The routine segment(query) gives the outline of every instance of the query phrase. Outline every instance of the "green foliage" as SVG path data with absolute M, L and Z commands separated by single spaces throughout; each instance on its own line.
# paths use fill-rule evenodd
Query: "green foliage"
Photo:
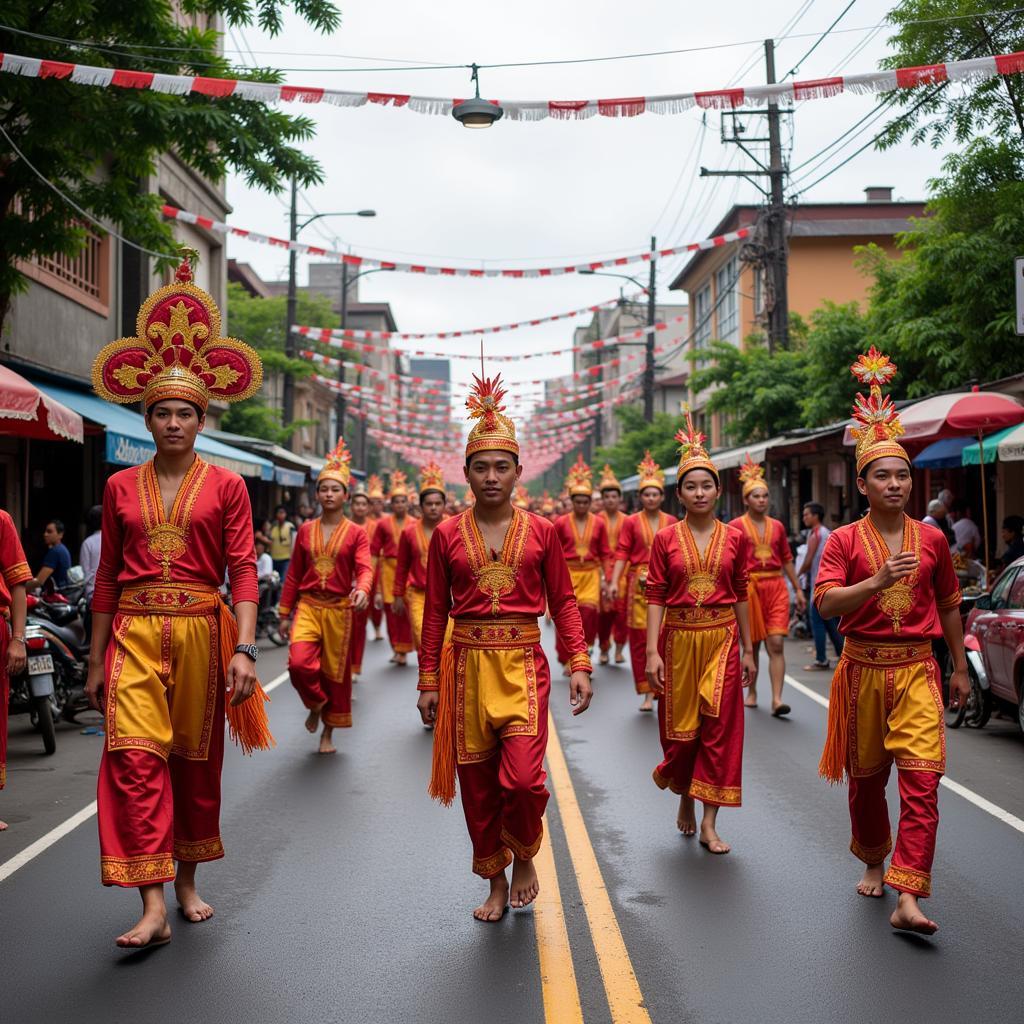
M 804 426 L 823 425 L 847 417 L 858 385 L 848 369 L 858 354 L 869 346 L 866 321 L 856 302 L 841 305 L 828 301 L 812 313 L 804 350 L 806 363 L 805 390 L 799 402 Z
M 76 85 L 62 78 L 37 79 L 3 74 L 0 78 L 0 124 L 25 156 L 22 160 L 0 135 L 0 324 L 6 316 L 12 295 L 27 286 L 15 263 L 40 255 L 77 255 L 84 237 L 71 209 L 29 168 L 28 162 L 93 216 L 116 227 L 125 237 L 155 252 L 174 253 L 173 231 L 159 214 L 162 198 L 139 185 L 154 175 L 158 157 L 166 152 L 215 183 L 233 169 L 251 185 L 277 193 L 293 175 L 305 187 L 322 181 L 321 167 L 294 145 L 314 136 L 314 121 L 254 101 Z M 141 70 L 280 82 L 281 73 L 271 69 L 236 69 L 218 51 L 219 34 L 208 24 L 247 25 L 256 20 L 267 32 L 279 32 L 285 0 L 181 0 L 176 6 L 166 0 L 65 0 L 59 3 L 5 0 L 3 23 L 24 31 L 90 43 L 77 45 L 26 37 L 0 28 L 0 52 L 27 53 L 44 59 Z M 291 0 L 290 6 L 318 31 L 330 33 L 340 24 L 339 11 L 327 0 Z M 173 7 L 178 6 L 195 24 L 181 25 Z
M 647 422 L 644 418 L 642 407 L 637 405 L 625 405 L 616 408 L 615 413 L 623 428 L 616 444 L 597 448 L 593 461 L 598 466 L 608 461 L 619 478 L 633 475 L 646 450 L 650 450 L 654 458 L 662 467 L 675 465 L 677 445 L 673 437 L 686 421 L 684 416 L 672 416 L 666 413 L 655 413 L 653 421 Z
M 287 307 L 287 297 L 283 295 L 264 298 L 251 296 L 239 283 L 228 283 L 227 296 L 227 329 L 230 335 L 244 341 L 257 349 L 265 359 L 278 355 L 284 360 Z M 296 312 L 297 322 L 326 328 L 339 327 L 339 316 L 331 309 L 331 300 L 325 295 L 300 291 L 297 296 Z M 302 338 L 302 347 L 317 348 L 317 343 Z M 345 352 L 345 359 L 358 358 L 356 354 Z M 270 369 L 284 369 L 279 365 Z

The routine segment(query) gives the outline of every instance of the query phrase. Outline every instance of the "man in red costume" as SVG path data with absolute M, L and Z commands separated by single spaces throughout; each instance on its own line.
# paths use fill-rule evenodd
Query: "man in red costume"
M 525 907 L 537 897 L 538 883 L 533 861 L 542 841 L 542 816 L 548 799 L 543 766 L 547 738 L 550 676 L 536 620 L 548 606 L 571 654 L 569 696 L 576 715 L 585 710 L 591 701 L 590 661 L 563 551 L 553 527 L 541 518 L 511 505 L 513 491 L 522 471 L 513 422 L 503 415 L 501 379 L 477 379 L 467 405 L 475 422 L 467 443 L 465 474 L 475 497 L 474 507 L 436 527 L 430 543 L 420 665 L 418 706 L 425 725 L 435 724 L 431 795 L 448 805 L 454 799 L 456 771 L 473 848 L 473 871 L 489 881 L 490 893 L 473 915 L 484 923 L 501 920 L 508 906 Z M 443 644 L 450 614 L 455 623 L 451 644 Z M 513 863 L 511 886 L 504 872 Z
M 638 488 L 642 509 L 626 519 L 622 526 L 615 554 L 616 559 L 610 590 L 618 594 L 623 575 L 628 569 L 626 604 L 629 627 L 629 648 L 636 692 L 644 697 L 639 710 L 646 713 L 653 712 L 653 693 L 646 676 L 647 626 L 647 603 L 645 593 L 648 566 L 654 538 L 658 531 L 677 522 L 675 517 L 660 510 L 664 497 L 664 473 L 647 451 L 644 458 L 638 466 Z
M 193 449 L 209 400 L 239 401 L 259 391 L 263 371 L 257 353 L 241 342 L 220 337 L 220 314 L 211 296 L 194 285 L 187 258 L 172 283 L 151 295 L 138 312 L 136 337 L 110 343 L 99 354 L 92 369 L 95 389 L 102 397 L 117 403 L 142 402 L 157 454 L 145 464 L 115 473 L 106 484 L 103 501 L 103 543 L 92 605 L 93 630 L 87 689 L 91 702 L 105 712 L 106 736 L 97 785 L 102 883 L 140 889 L 144 913 L 136 925 L 117 938 L 118 946 L 136 948 L 170 941 L 162 884 L 172 880 L 185 920 L 200 923 L 214 914 L 195 889 L 196 864 L 224 856 L 219 827 L 221 769 L 224 743 L 225 690 L 231 695 L 226 718 L 245 749 L 272 744 L 256 676 L 254 639 L 258 594 L 250 502 L 241 477 L 202 460 Z M 219 592 L 227 569 L 235 616 L 225 607 Z
M 351 644 L 351 670 L 353 683 L 357 683 L 361 674 L 372 605 L 372 601 L 368 601 L 367 606 L 363 608 L 353 608 L 353 628 Z M 367 537 L 367 550 L 369 553 L 370 535 L 374 527 L 373 521 L 369 518 L 370 504 L 367 493 L 362 489 L 357 489 L 350 500 L 350 514 L 352 525 L 363 531 Z M 371 556 L 371 594 L 373 589 L 376 572 Z
M 4 619 L 0 624 L 0 790 L 5 789 L 9 685 L 10 676 L 20 673 L 24 669 L 26 660 L 25 632 L 26 620 L 26 585 L 33 577 L 13 521 L 6 511 L 0 509 L 0 615 Z M 8 825 L 0 819 L 0 831 L 5 831 Z
M 288 667 L 291 681 L 309 712 L 305 723 L 307 731 L 315 733 L 322 719 L 323 727 L 319 748 L 321 754 L 336 753 L 331 737 L 335 728 L 351 728 L 352 669 L 351 656 L 354 611 L 366 610 L 373 579 L 367 535 L 344 516 L 343 509 L 349 483 L 351 456 L 341 438 L 318 475 L 316 492 L 322 514 L 300 526 L 279 604 L 282 631 L 291 638 Z
M 604 573 L 607 590 L 598 619 L 598 637 L 600 652 L 600 665 L 608 664 L 611 644 L 614 640 L 615 647 L 614 663 L 619 665 L 625 662 L 624 649 L 628 639 L 628 624 L 626 610 L 626 574 L 621 576 L 617 590 L 613 590 L 611 585 L 614 574 L 615 556 L 621 529 L 627 517 L 621 510 L 622 496 L 621 486 L 610 465 L 605 463 L 599 485 L 603 509 L 597 514 L 604 520 L 608 537 L 609 556 L 605 562 Z
M 773 717 L 790 715 L 791 709 L 782 699 L 785 670 L 784 639 L 789 633 L 790 612 L 789 595 L 783 575 L 788 577 L 796 597 L 797 610 L 801 615 L 806 609 L 806 600 L 799 585 L 784 524 L 767 515 L 770 498 L 762 467 L 751 460 L 748 454 L 739 474 L 747 512 L 730 523 L 731 527 L 740 530 L 747 538 L 749 586 L 748 597 L 749 617 L 754 660 L 758 662 L 761 642 L 765 643 L 768 651 Z M 745 706 L 757 707 L 756 684 L 755 678 L 749 685 Z
M 909 456 L 896 439 L 904 432 L 891 399 L 880 391 L 895 376 L 896 366 L 873 347 L 851 367 L 856 379 L 870 388 L 869 397 L 858 394 L 854 407 L 858 490 L 869 500 L 869 514 L 855 523 L 838 528 L 826 541 L 813 597 L 823 618 L 839 616 L 844 648 L 832 682 L 827 740 L 820 767 L 823 777 L 836 784 L 848 777 L 852 831 L 851 852 L 867 866 L 856 891 L 866 897 L 882 897 L 886 883 L 900 894 L 890 922 L 896 928 L 932 935 L 938 927 L 921 909 L 919 900 L 931 895 L 931 871 L 938 821 L 938 786 L 945 769 L 945 742 L 940 673 L 932 654 L 932 641 L 942 634 L 954 661 L 949 691 L 954 699 L 967 700 L 969 685 L 959 607 L 961 595 L 948 544 L 939 529 L 912 519 L 904 513 L 912 488 Z M 893 761 L 897 767 L 900 804 L 899 827 L 894 851 L 885 792 Z M 891 850 L 893 855 L 887 871 L 884 861 Z
M 602 570 L 610 555 L 604 519 L 590 512 L 593 492 L 590 467 L 586 465 L 580 453 L 575 464 L 570 468 L 566 483 L 572 503 L 571 511 L 555 520 L 555 528 L 564 549 L 581 618 L 588 651 L 592 648 L 597 636 L 599 611 L 608 593 Z M 571 654 L 562 636 L 556 634 L 556 652 L 566 674 L 570 674 L 568 663 Z
M 392 662 L 404 666 L 407 662 L 407 654 L 413 650 L 412 633 L 408 615 L 397 611 L 393 603 L 393 592 L 400 536 L 408 521 L 408 492 L 405 474 L 397 469 L 391 474 L 389 492 L 391 515 L 381 516 L 371 540 L 371 554 L 378 558 L 378 588 L 374 604 L 383 607 L 390 643 L 393 651 Z
M 369 505 L 366 527 L 367 534 L 371 547 L 371 557 L 375 573 L 373 594 L 377 593 L 379 585 L 379 558 L 372 555 L 374 536 L 383 514 L 384 497 L 382 479 L 376 474 L 369 474 L 366 483 L 366 492 Z M 371 600 L 368 612 L 368 617 L 374 628 L 374 641 L 383 640 L 382 628 L 383 622 L 383 605 Z

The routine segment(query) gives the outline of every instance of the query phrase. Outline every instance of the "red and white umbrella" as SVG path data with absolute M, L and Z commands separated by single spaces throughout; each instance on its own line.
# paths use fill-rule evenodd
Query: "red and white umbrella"
M 84 441 L 84 424 L 81 416 L 49 396 L 23 377 L 6 367 L 0 365 L 0 435 L 12 435 L 26 438 L 50 440 L 68 440 L 80 443 Z

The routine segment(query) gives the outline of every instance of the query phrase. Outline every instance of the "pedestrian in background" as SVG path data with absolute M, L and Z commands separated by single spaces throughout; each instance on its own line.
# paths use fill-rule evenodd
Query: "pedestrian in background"
M 808 574 L 812 594 L 816 585 L 817 574 L 825 544 L 831 532 L 823 523 L 825 508 L 818 502 L 808 502 L 803 509 L 803 521 L 808 530 L 806 555 L 798 571 L 800 575 Z M 839 631 L 837 620 L 823 618 L 813 600 L 810 605 L 811 626 L 815 647 L 815 661 L 810 665 L 804 667 L 805 671 L 827 671 L 830 667 L 826 646 L 826 636 L 831 640 L 837 656 L 841 655 L 843 648 L 843 639 Z
M 287 509 L 282 504 L 275 509 L 275 520 L 269 530 L 270 546 L 270 555 L 273 562 L 273 567 L 283 581 L 286 576 L 296 537 L 296 527 L 288 518 Z
M 1004 518 L 1001 531 L 1003 542 L 1008 546 L 1000 557 L 1001 564 L 1004 569 L 1017 559 L 1024 556 L 1024 518 L 1019 515 L 1011 515 Z
M 28 585 L 29 592 L 40 589 L 49 581 L 51 590 L 62 588 L 67 584 L 68 570 L 71 566 L 70 553 L 63 542 L 65 527 L 60 519 L 52 519 L 45 524 L 44 539 L 48 549 L 45 555 L 40 570 Z
M 982 539 L 981 534 L 977 526 L 971 518 L 969 509 L 965 502 L 958 500 L 953 503 L 952 512 L 952 528 L 955 538 L 957 551 L 970 558 L 982 553 Z
M 94 505 L 86 514 L 86 523 L 87 535 L 81 546 L 79 554 L 79 562 L 84 574 L 84 593 L 86 604 L 86 613 L 84 619 L 85 635 L 87 639 L 91 637 L 91 607 L 97 569 L 100 561 L 101 541 L 102 505 Z

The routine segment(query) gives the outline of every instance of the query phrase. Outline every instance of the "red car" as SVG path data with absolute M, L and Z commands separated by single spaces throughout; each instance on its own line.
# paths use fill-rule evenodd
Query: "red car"
M 1011 564 L 999 577 L 989 593 L 979 596 L 967 620 L 965 639 L 971 672 L 972 692 L 966 711 L 966 723 L 980 728 L 988 719 L 994 702 L 1015 710 L 1020 728 L 1024 733 L 1024 557 Z

